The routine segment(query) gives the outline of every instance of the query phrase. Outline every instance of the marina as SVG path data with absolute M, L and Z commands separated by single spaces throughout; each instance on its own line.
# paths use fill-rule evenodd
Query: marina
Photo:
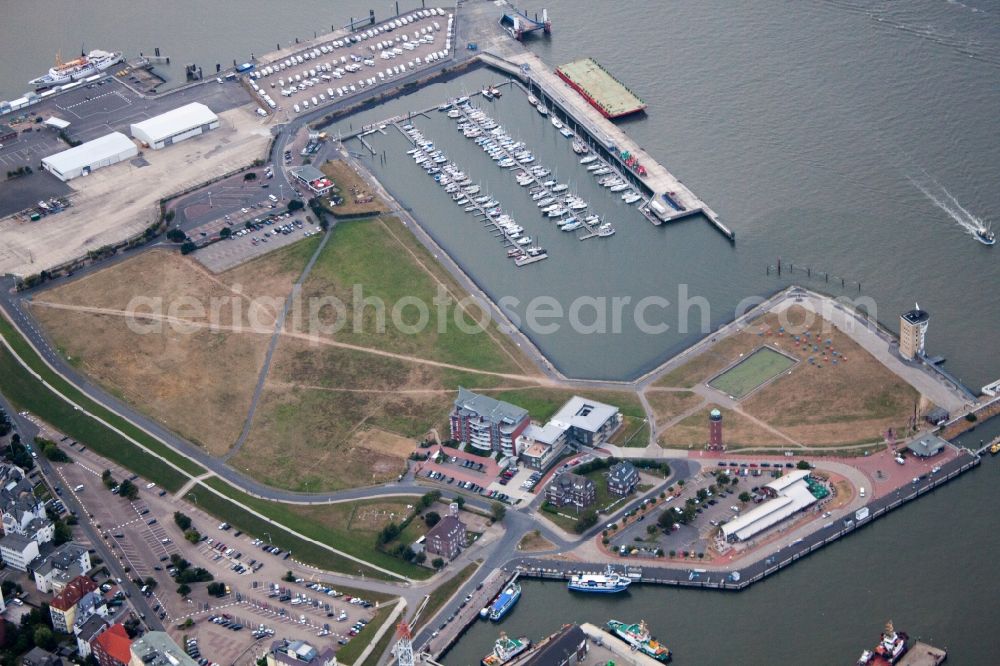
M 495 232 L 495 236 L 501 239 L 504 246 L 508 248 L 507 255 L 519 268 L 548 258 L 545 248 L 532 244 L 532 237 L 522 235 L 524 229 L 514 221 L 512 217 L 503 212 L 499 202 L 486 194 L 480 194 L 482 187 L 475 183 L 453 162 L 449 163 L 442 150 L 434 148 L 433 142 L 426 140 L 421 131 L 409 124 L 398 128 L 416 147 L 407 152 L 413 157 L 415 163 L 423 168 L 452 199 L 458 206 L 464 206 L 465 213 L 472 213 Z

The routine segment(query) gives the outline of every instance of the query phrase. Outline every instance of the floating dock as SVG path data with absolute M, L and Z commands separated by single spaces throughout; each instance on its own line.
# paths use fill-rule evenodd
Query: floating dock
M 584 58 L 561 66 L 556 69 L 556 74 L 574 89 L 606 118 L 613 119 L 623 117 L 641 112 L 646 108 L 646 104 L 592 58 Z
M 529 17 L 526 12 L 512 6 L 512 12 L 502 14 L 499 23 L 513 38 L 522 42 L 526 34 L 542 30 L 546 36 L 551 34 L 551 23 L 546 9 L 543 8 L 541 18 L 536 14 L 534 18 Z
M 928 644 L 921 641 L 917 641 L 902 658 L 898 663 L 899 666 L 937 666 L 943 663 L 947 658 L 947 651 Z

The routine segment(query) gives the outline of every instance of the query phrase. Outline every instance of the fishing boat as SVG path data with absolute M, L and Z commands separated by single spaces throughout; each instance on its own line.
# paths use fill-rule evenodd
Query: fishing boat
M 496 641 L 492 652 L 483 658 L 481 662 L 481 666 L 501 666 L 511 661 L 518 655 L 530 648 L 531 644 L 530 640 L 526 637 L 522 637 L 515 639 L 508 637 L 505 633 L 501 632 L 499 639 Z
M 490 621 L 499 622 L 513 607 L 517 602 L 521 595 L 521 586 L 515 581 L 504 588 L 504 589 L 492 604 L 488 612 Z M 530 255 L 530 248 L 528 252 Z
M 975 238 L 982 244 L 989 246 L 996 244 L 996 237 L 995 232 L 985 227 L 979 227 L 975 232 Z
M 871 650 L 865 650 L 857 662 L 858 666 L 890 666 L 897 663 L 906 653 L 909 647 L 907 634 L 903 632 L 896 632 L 890 620 L 882 633 L 880 642 Z
M 580 592 L 609 593 L 617 593 L 627 590 L 632 581 L 628 576 L 615 572 L 609 564 L 604 573 L 596 574 L 581 574 L 572 576 L 568 584 L 568 589 Z
M 671 659 L 670 650 L 656 639 L 651 637 L 644 621 L 634 624 L 627 624 L 612 619 L 607 622 L 607 626 L 611 633 L 628 644 L 634 649 L 662 663 L 668 663 Z

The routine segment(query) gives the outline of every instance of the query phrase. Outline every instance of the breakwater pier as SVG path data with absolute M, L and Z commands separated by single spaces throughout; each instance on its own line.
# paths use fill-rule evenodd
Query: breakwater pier
M 524 51 L 503 57 L 485 52 L 479 56 L 484 63 L 513 77 L 544 102 L 551 112 L 558 112 L 578 136 L 587 138 L 593 149 L 612 162 L 637 190 L 645 194 L 646 200 L 641 209 L 648 220 L 656 226 L 700 215 L 707 220 L 729 240 L 735 240 L 735 232 L 721 222 L 717 213 L 624 132 L 611 122 L 536 56 L 530 52 Z

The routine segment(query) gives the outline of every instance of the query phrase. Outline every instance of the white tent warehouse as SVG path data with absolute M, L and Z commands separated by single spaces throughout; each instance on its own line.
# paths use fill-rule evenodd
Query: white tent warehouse
M 114 132 L 42 159 L 42 167 L 64 182 L 82 175 L 87 175 L 94 170 L 120 162 L 137 156 L 138 150 L 134 142 L 121 132 Z
M 205 105 L 196 102 L 185 105 L 135 124 L 131 125 L 132 137 L 154 149 L 160 149 L 219 127 L 219 117 Z
M 817 498 L 811 492 L 806 481 L 810 471 L 802 470 L 795 470 L 764 486 L 773 497 L 740 516 L 724 524 L 721 528 L 723 536 L 730 542 L 746 540 L 779 523 L 816 502 Z

